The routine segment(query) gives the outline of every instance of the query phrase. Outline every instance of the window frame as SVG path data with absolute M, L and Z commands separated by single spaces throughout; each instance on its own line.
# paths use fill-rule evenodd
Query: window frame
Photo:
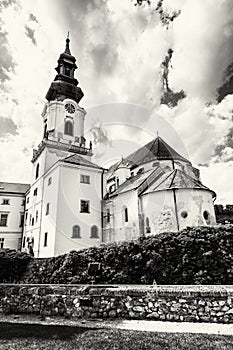
M 69 118 L 70 119 L 66 119 L 64 125 L 64 135 L 70 136 L 73 137 L 74 135 L 74 125 L 73 121 Z M 72 129 L 69 129 L 70 128 L 72 127 Z M 67 128 L 68 125 L 68 129 Z
M 90 200 L 88 200 L 80 199 L 80 213 L 90 213 Z M 82 204 L 84 203 L 84 201 L 86 205 L 87 203 L 87 206 L 88 210 L 82 210 L 83 206 Z
M 72 234 L 71 238 L 75 238 L 73 239 L 79 238 L 77 239 L 81 238 L 81 227 L 78 225 L 73 225 L 72 230 Z M 78 231 L 75 231 L 76 230 Z
M 50 209 L 50 205 L 49 201 L 46 205 L 46 210 L 45 214 L 46 216 L 49 215 Z
M 0 213 L 0 227 L 6 227 L 9 225 L 7 225 L 9 214 L 10 213 Z M 5 225 L 3 224 L 2 223 L 2 216 L 5 215 L 6 217 L 5 222 L 4 220 Z
M 47 247 L 48 245 L 48 232 L 45 232 L 44 235 L 44 245 L 42 246 Z
M 99 237 L 99 229 L 97 225 L 92 225 L 91 228 L 90 238 L 93 239 L 98 239 Z
M 90 175 L 88 175 L 80 174 L 80 183 L 86 184 L 90 184 Z

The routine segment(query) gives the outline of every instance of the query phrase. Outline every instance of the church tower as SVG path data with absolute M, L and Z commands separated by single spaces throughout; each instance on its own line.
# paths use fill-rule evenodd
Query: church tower
M 46 257 L 61 254 L 73 249 L 79 249 L 95 245 L 100 241 L 102 228 L 101 219 L 101 208 L 103 169 L 97 165 L 91 162 L 92 150 L 92 143 L 87 144 L 84 134 L 84 124 L 86 113 L 85 109 L 80 107 L 79 103 L 84 95 L 74 75 L 77 68 L 76 59 L 70 52 L 70 40 L 67 36 L 65 50 L 59 57 L 56 69 L 57 74 L 46 95 L 46 103 L 42 113 L 44 129 L 42 140 L 37 149 L 33 151 L 32 165 L 33 163 L 32 184 L 26 199 L 25 227 L 22 243 L 22 249 L 33 253 L 37 257 Z

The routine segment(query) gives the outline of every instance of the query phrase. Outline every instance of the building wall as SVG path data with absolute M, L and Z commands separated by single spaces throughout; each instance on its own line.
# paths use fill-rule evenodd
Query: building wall
M 55 247 L 55 255 L 62 254 L 71 250 L 77 250 L 92 246 L 99 245 L 101 241 L 102 231 L 101 201 L 102 181 L 102 171 L 98 169 L 93 169 L 88 167 L 68 165 L 63 163 L 64 164 L 60 167 L 59 190 L 57 205 L 57 221 Z M 80 199 L 90 201 L 90 213 L 80 213 Z M 80 238 L 72 238 L 74 225 L 78 225 L 80 228 Z M 90 184 L 80 183 L 80 174 L 90 176 Z M 91 238 L 91 228 L 94 224 L 98 229 L 98 238 Z
M 139 237 L 139 221 L 138 200 L 137 191 L 130 191 L 125 193 L 120 194 L 117 196 L 112 198 L 112 200 L 107 202 L 104 209 L 105 215 L 108 208 L 110 211 L 110 222 L 106 224 L 106 216 L 105 219 L 104 242 L 113 241 L 119 241 L 130 240 Z M 128 212 L 128 222 L 125 222 L 125 211 L 126 207 Z
M 0 195 L 0 214 L 8 214 L 7 222 L 7 226 L 0 226 L 0 247 L 3 242 L 3 248 L 20 249 L 22 234 L 23 226 L 20 226 L 21 221 L 21 217 L 24 213 L 24 206 L 25 196 L 22 194 L 11 194 L 4 193 Z M 3 199 L 9 199 L 9 205 L 3 205 Z
M 169 232 L 183 229 L 188 226 L 213 225 L 216 223 L 212 196 L 210 191 L 186 189 L 178 189 L 176 190 L 172 190 L 153 192 L 141 196 L 142 209 L 145 219 L 145 228 L 146 226 L 146 218 L 149 219 L 150 234 L 155 234 L 167 231 Z M 203 218 L 205 210 L 208 214 L 208 219 Z

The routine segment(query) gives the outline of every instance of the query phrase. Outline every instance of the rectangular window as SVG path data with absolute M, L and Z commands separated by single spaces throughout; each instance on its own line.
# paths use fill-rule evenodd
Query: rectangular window
M 46 208 L 46 215 L 48 215 L 49 214 L 50 204 L 51 203 L 47 203 Z
M 29 203 L 29 197 L 27 197 L 27 203 Z
M 33 195 L 36 196 L 37 196 L 37 187 L 34 191 Z
M 10 203 L 9 204 L 9 199 L 3 199 L 2 204 L 3 205 L 9 205 Z
M 48 186 L 51 185 L 52 181 L 52 177 L 49 177 L 48 182 Z
M 7 224 L 8 214 L 1 214 L 0 219 L 0 226 L 3 226 L 1 227 L 5 226 L 6 228 Z
M 20 205 L 25 206 L 25 198 L 24 200 L 23 198 L 22 203 L 22 204 Z
M 90 184 L 90 176 L 86 175 L 82 175 L 81 173 L 80 178 L 80 183 Z
M 24 235 L 23 240 L 22 247 L 25 248 L 26 237 Z
M 25 215 L 25 227 L 27 224 L 28 212 L 26 212 Z
M 110 221 L 110 209 L 107 209 L 106 212 L 106 222 L 109 223 Z
M 0 249 L 3 249 L 4 247 L 4 238 L 0 238 Z
M 44 237 L 44 247 L 46 247 L 48 242 L 48 232 L 45 232 Z
M 19 227 L 23 227 L 24 223 L 24 215 L 22 212 L 20 215 L 20 220 Z
M 80 212 L 83 213 L 90 213 L 90 201 L 88 200 L 81 200 L 80 203 Z

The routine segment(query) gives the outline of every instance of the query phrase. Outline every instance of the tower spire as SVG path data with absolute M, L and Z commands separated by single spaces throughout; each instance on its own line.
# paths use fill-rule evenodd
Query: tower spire
M 67 36 L 66 41 L 66 45 L 64 53 L 69 54 L 67 55 L 71 55 L 70 49 L 69 46 L 70 41 L 69 36 L 69 30 Z

